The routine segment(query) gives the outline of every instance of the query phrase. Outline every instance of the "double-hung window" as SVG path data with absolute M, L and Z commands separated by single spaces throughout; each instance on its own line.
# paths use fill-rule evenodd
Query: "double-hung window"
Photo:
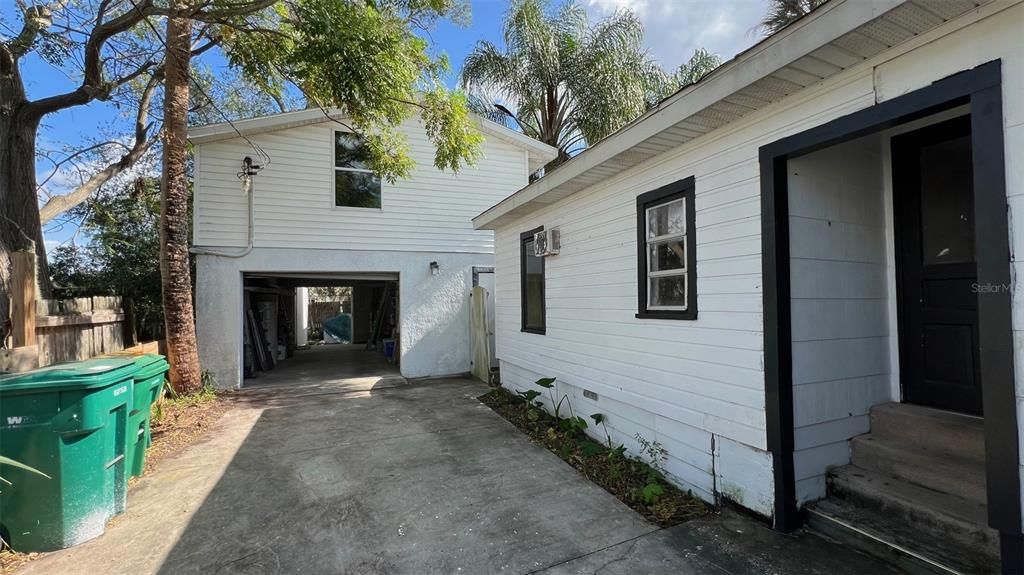
M 689 177 L 637 197 L 638 261 L 638 317 L 662 319 L 697 319 L 694 190 L 694 177 Z
M 361 138 L 349 132 L 335 131 L 334 140 L 334 171 L 335 207 L 381 208 L 381 179 L 370 170 L 369 157 L 369 150 Z
M 520 234 L 521 278 L 521 315 L 523 332 L 539 334 L 544 334 L 546 329 L 545 304 L 545 265 L 544 258 L 535 255 L 535 234 L 544 230 L 543 226 Z

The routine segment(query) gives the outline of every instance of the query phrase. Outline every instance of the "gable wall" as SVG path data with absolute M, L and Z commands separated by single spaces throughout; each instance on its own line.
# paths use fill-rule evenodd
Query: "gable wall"
M 471 218 L 527 184 L 526 150 L 490 137 L 484 145 L 484 156 L 475 167 L 469 167 L 457 174 L 441 171 L 433 167 L 434 149 L 418 121 L 408 121 L 404 126 L 416 166 L 410 178 L 392 184 L 382 181 L 382 209 L 334 207 L 333 166 L 333 130 L 343 128 L 332 121 L 249 136 L 271 156 L 273 162 L 254 179 L 255 205 L 255 246 L 273 248 L 356 249 L 391 251 L 437 251 L 475 253 L 493 252 L 493 233 L 472 230 Z M 245 156 L 260 162 L 252 148 L 240 137 L 195 146 L 195 185 L 194 240 L 198 246 L 246 247 L 247 241 L 248 204 L 236 174 Z

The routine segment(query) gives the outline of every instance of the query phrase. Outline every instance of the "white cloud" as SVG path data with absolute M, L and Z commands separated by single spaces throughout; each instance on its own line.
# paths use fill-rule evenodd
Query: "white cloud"
M 593 19 L 604 17 L 621 8 L 627 8 L 633 11 L 645 25 L 645 43 L 655 58 L 659 60 L 666 69 L 673 70 L 688 59 L 697 48 L 705 48 L 719 55 L 725 61 L 757 42 L 761 38 L 753 29 L 767 10 L 768 0 L 586 0 L 587 10 Z

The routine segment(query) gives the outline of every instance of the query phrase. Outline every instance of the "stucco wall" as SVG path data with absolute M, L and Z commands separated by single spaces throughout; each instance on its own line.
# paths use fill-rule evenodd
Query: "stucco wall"
M 230 388 L 241 385 L 241 364 L 243 315 L 242 278 L 245 272 L 378 272 L 398 273 L 399 279 L 401 373 L 408 378 L 466 373 L 470 371 L 469 340 L 469 295 L 472 285 L 472 266 L 493 266 L 493 256 L 486 254 L 376 252 L 348 250 L 316 250 L 258 248 L 240 259 L 203 255 L 197 257 L 197 334 L 202 365 L 214 374 L 219 387 Z M 440 273 L 432 276 L 428 264 L 436 260 L 440 265 Z

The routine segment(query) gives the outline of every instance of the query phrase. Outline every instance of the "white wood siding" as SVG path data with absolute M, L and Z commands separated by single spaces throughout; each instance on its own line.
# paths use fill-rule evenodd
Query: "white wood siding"
M 410 178 L 393 183 L 382 182 L 382 209 L 334 207 L 333 160 L 333 130 L 342 128 L 332 121 L 260 134 L 249 137 L 272 157 L 271 165 L 254 178 L 256 247 L 276 247 L 489 253 L 493 251 L 493 232 L 472 230 L 471 218 L 527 184 L 526 150 L 490 137 L 484 145 L 484 156 L 475 167 L 469 167 L 457 174 L 437 170 L 433 165 L 434 149 L 418 121 L 409 121 L 404 126 L 416 166 Z M 245 247 L 247 240 L 247 201 L 236 174 L 245 155 L 260 161 L 244 139 L 238 138 L 196 145 L 195 151 L 195 245 Z
M 882 136 L 876 134 L 788 161 L 787 172 L 789 183 L 792 342 L 795 445 L 794 462 L 798 502 L 824 497 L 827 466 L 849 463 L 849 438 L 869 431 L 868 410 L 874 405 L 892 400 L 892 372 L 889 306 L 890 276 L 895 272 L 888 259 Z
M 506 387 L 526 389 L 540 376 L 558 376 L 560 392 L 575 397 L 581 413 L 605 412 L 614 439 L 627 442 L 636 431 L 669 449 L 669 472 L 677 482 L 705 497 L 721 494 L 763 514 L 772 514 L 771 458 L 766 451 L 758 147 L 996 58 L 1003 58 L 1008 178 L 1013 214 L 1024 220 L 1024 171 L 1014 159 L 1024 157 L 1024 63 L 1019 33 L 1024 27 L 1024 7 L 1016 6 L 963 29 L 959 27 L 987 13 L 970 14 L 732 124 L 497 229 L 497 351 Z M 696 180 L 697 259 L 699 318 L 695 321 L 636 319 L 636 195 L 692 175 Z M 547 335 L 520 332 L 519 234 L 540 225 L 561 228 L 562 253 L 546 260 Z M 808 449 L 801 463 L 809 467 L 803 478 L 814 481 L 826 464 L 837 459 L 830 450 L 863 427 L 863 418 L 834 416 L 851 402 L 848 395 L 825 393 L 802 406 L 798 444 Z M 1017 381 L 1024 381 L 1024 299 L 1018 297 L 1015 320 L 1018 342 Z M 1024 248 L 1024 231 L 1013 228 L 1013 249 Z M 596 404 L 582 398 L 583 388 L 600 394 Z M 872 325 L 864 341 L 886 336 Z M 832 430 L 813 426 L 836 420 Z M 816 454 L 811 447 L 838 444 Z
M 771 462 L 766 451 L 760 239 L 760 208 L 757 147 L 872 104 L 873 98 L 870 70 L 863 70 L 759 113 L 735 126 L 697 140 L 497 231 L 497 355 L 501 359 L 503 383 L 522 389 L 541 376 L 558 376 L 563 391 L 581 399 L 583 388 L 600 394 L 597 404 L 585 408 L 606 413 L 617 440 L 629 439 L 638 432 L 665 445 L 669 452 L 668 472 L 681 484 L 708 499 L 721 493 L 760 513 L 772 513 Z M 692 175 L 696 181 L 697 298 L 700 317 L 695 321 L 635 319 L 637 308 L 636 195 Z M 561 228 L 562 253 L 546 260 L 547 335 L 520 333 L 518 233 L 540 225 Z

